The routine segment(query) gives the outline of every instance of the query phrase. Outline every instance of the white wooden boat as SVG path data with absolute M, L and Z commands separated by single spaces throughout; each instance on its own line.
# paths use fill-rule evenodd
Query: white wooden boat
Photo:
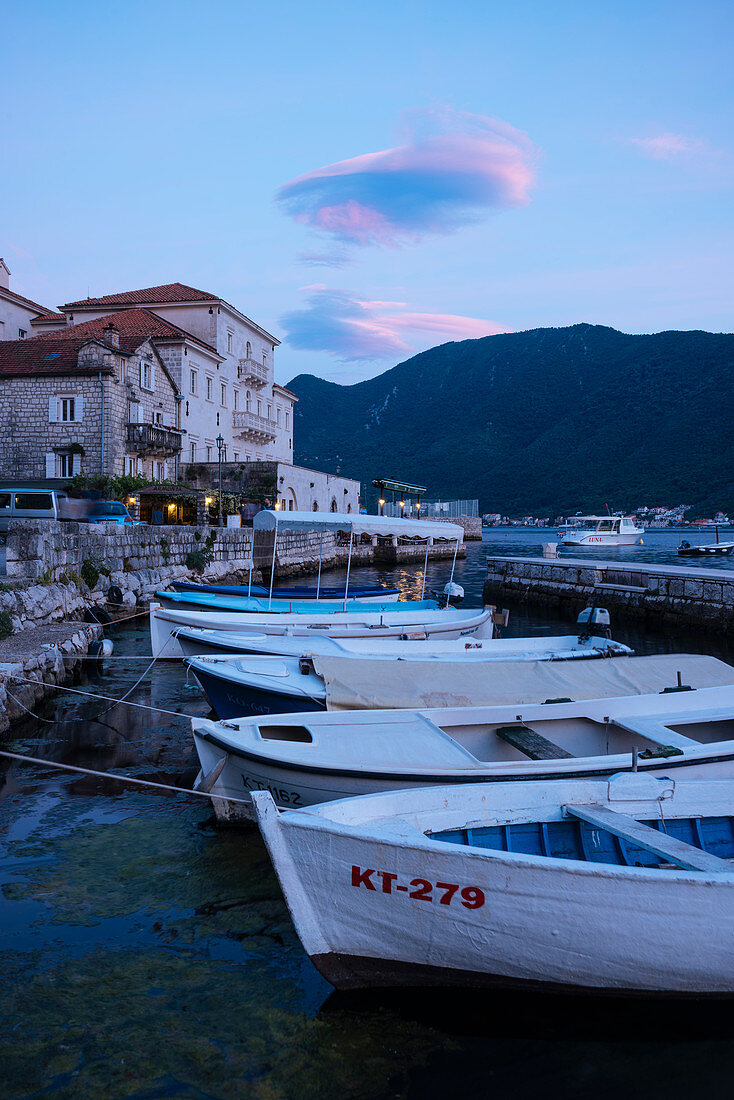
M 301 637 L 266 635 L 259 633 L 239 633 L 198 628 L 181 628 L 176 635 L 185 656 L 255 654 L 289 657 L 308 657 L 315 655 L 374 657 L 389 657 L 395 659 L 507 660 L 512 659 L 544 660 L 628 656 L 633 652 L 628 646 L 601 636 L 573 635 L 520 638 L 478 638 L 474 636 L 452 640 L 381 638 L 374 640 L 369 637 L 351 638 L 323 636 Z
M 597 516 L 591 515 L 578 517 L 578 523 L 574 525 L 566 525 L 563 529 L 561 545 L 580 546 L 611 546 L 632 545 L 641 541 L 645 529 L 637 526 L 631 516 Z
M 253 795 L 260 826 L 300 940 L 319 971 L 337 988 L 401 985 L 482 985 L 640 996 L 731 996 L 734 992 L 734 782 L 654 777 L 630 773 L 599 780 L 445 786 L 380 794 L 281 813 L 268 790 Z
M 181 657 L 183 653 L 176 636 L 180 628 L 195 627 L 247 634 L 258 633 L 283 637 L 312 637 L 316 635 L 350 638 L 364 637 L 375 638 L 423 638 L 448 639 L 466 637 L 492 637 L 492 607 L 482 610 L 458 610 L 449 608 L 432 611 L 343 612 L 339 611 L 305 614 L 220 612 L 216 611 L 184 611 L 163 608 L 156 602 L 151 602 L 149 620 L 153 655 L 161 657 Z
M 294 713 L 216 721 L 193 719 L 192 730 L 201 768 L 196 785 L 213 793 L 216 816 L 224 823 L 251 819 L 250 804 L 240 802 L 243 792 L 268 788 L 281 806 L 300 807 L 356 795 L 428 785 L 604 776 L 636 766 L 642 771 L 666 775 L 701 774 L 734 778 L 734 668 L 710 657 L 667 655 L 606 662 L 576 662 L 516 667 L 507 671 L 514 702 L 491 706 Z M 542 673 L 547 675 L 547 696 L 538 695 Z M 691 690 L 678 690 L 678 672 Z M 573 690 L 575 701 L 559 701 Z
M 632 654 L 629 648 L 602 638 L 581 640 L 572 636 L 555 638 L 491 639 L 479 648 L 458 641 L 437 643 L 445 649 L 456 647 L 452 653 L 410 653 L 411 646 L 428 646 L 432 643 L 384 641 L 384 645 L 403 646 L 403 653 L 351 653 L 338 651 L 294 656 L 215 654 L 186 657 L 186 661 L 219 718 L 372 705 L 376 707 L 450 705 L 468 701 L 473 705 L 513 701 L 514 677 L 507 675 L 508 662 L 555 662 Z M 538 702 L 548 696 L 548 678 L 543 674 Z M 282 643 L 302 651 L 305 643 L 283 638 Z M 473 675 L 467 680 L 462 671 L 471 663 Z M 394 694 L 396 674 L 399 682 L 399 695 Z M 318 642 L 339 643 L 334 639 L 314 639 Z

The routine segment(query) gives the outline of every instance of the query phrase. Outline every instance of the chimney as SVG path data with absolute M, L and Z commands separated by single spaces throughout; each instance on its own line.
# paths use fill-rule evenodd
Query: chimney
M 109 323 L 103 330 L 103 335 L 107 343 L 115 347 L 119 348 L 119 330 L 113 323 Z
M 10 272 L 3 258 L 0 256 L 0 288 L 9 289 L 9 282 Z

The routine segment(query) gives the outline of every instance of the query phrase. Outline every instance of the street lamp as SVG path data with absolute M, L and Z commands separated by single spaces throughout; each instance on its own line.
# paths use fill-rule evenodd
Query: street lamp
M 379 504 L 379 514 L 381 517 L 384 513 L 384 509 L 385 499 L 381 497 L 378 502 Z
M 222 502 L 222 453 L 224 445 L 224 439 L 220 432 L 216 439 L 216 443 L 218 448 L 218 476 L 219 498 L 219 527 L 223 527 Z

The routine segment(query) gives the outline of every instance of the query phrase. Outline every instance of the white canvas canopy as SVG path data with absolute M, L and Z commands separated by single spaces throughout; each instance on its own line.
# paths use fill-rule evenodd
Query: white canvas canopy
M 425 580 L 429 540 L 444 540 L 456 543 L 450 581 L 452 581 L 459 544 L 463 539 L 463 528 L 458 524 L 347 513 L 328 513 L 293 511 L 283 512 L 263 509 L 254 517 L 253 530 L 274 531 L 269 600 L 272 598 L 277 543 L 279 531 L 315 530 L 320 532 L 321 539 L 317 585 L 317 599 L 320 590 L 324 531 L 349 531 L 350 537 L 345 590 L 345 602 L 349 584 L 354 536 L 363 535 L 389 537 L 409 537 L 424 540 L 426 545 L 422 599 L 425 591 Z M 250 565 L 250 588 L 252 576 L 252 559 Z
M 683 684 L 697 689 L 734 684 L 734 668 L 710 656 L 676 654 L 626 658 L 610 661 L 579 661 L 557 662 L 512 661 L 492 663 L 459 661 L 385 661 L 313 654 L 314 671 L 325 681 L 327 710 L 467 707 L 502 703 L 527 704 L 547 699 L 567 698 L 574 700 L 651 694 L 675 687 L 679 671 Z
M 351 513 L 327 513 L 296 511 L 274 511 L 263 509 L 255 517 L 253 523 L 255 530 L 286 530 L 348 531 L 356 536 L 363 535 L 389 537 L 393 536 L 426 539 L 430 538 L 450 541 L 463 540 L 463 528 L 457 524 Z

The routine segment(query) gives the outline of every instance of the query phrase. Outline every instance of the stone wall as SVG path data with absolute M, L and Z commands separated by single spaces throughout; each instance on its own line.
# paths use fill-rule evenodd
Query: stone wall
M 734 633 L 734 573 L 705 569 L 693 570 L 642 563 L 627 565 L 612 563 L 494 557 L 487 559 L 487 573 L 484 589 L 485 603 L 497 599 L 544 605 L 574 616 L 582 609 L 593 604 L 606 607 L 618 617 L 647 621 L 656 626 L 711 629 L 718 633 Z

